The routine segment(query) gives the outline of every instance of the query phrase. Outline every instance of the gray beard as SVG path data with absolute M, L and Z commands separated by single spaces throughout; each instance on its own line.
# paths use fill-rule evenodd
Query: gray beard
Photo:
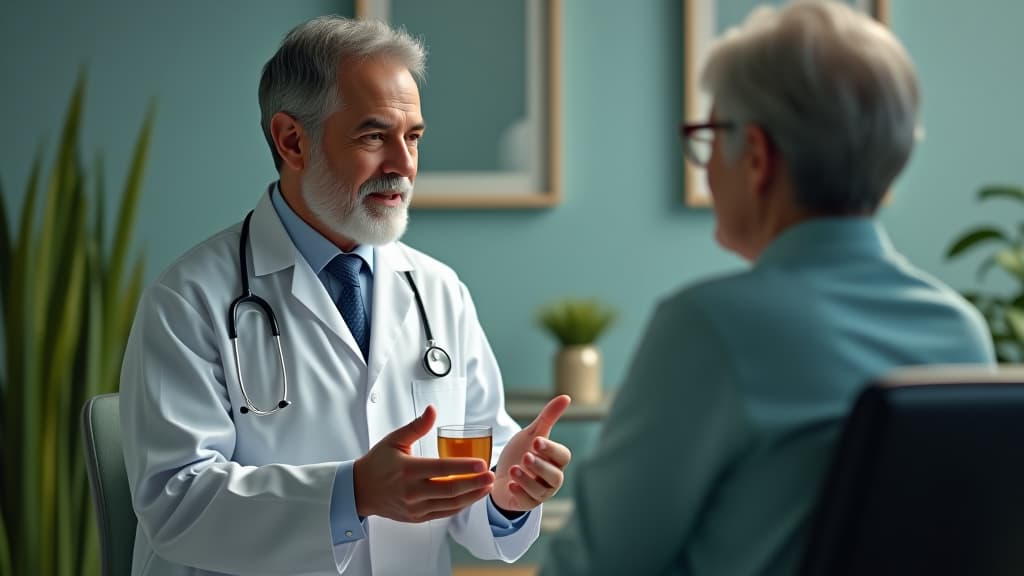
M 357 243 L 376 246 L 395 242 L 404 234 L 408 223 L 408 205 L 412 198 L 413 188 L 407 177 L 386 176 L 370 179 L 360 186 L 358 197 L 353 200 L 351 186 L 334 178 L 320 153 L 314 153 L 314 159 L 307 172 L 302 179 L 302 198 L 313 214 L 333 232 L 351 239 Z M 400 192 L 403 196 L 401 204 L 397 206 L 369 206 L 366 201 L 367 197 L 377 192 Z

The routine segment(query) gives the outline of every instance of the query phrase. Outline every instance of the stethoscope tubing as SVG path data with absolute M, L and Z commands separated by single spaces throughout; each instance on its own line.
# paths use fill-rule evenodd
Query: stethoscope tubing
M 249 228 L 253 212 L 249 211 L 244 220 L 239 241 L 239 256 L 242 293 L 230 304 L 228 312 L 228 334 L 232 344 L 236 375 L 244 404 L 238 411 L 242 414 L 252 414 L 258 416 L 266 416 L 274 414 L 291 404 L 288 398 L 288 381 L 278 321 L 271 305 L 262 298 L 252 293 L 249 283 L 246 248 L 249 242 Z M 276 345 L 282 377 L 282 396 L 275 407 L 265 410 L 256 407 L 245 389 L 237 340 L 237 327 L 236 320 L 239 307 L 244 304 L 253 304 L 263 311 L 263 316 L 267 321 Z M 427 347 L 422 362 L 424 369 L 439 379 L 450 374 L 452 364 L 450 355 L 442 348 L 436 344 L 421 295 L 410 271 L 405 271 L 405 276 L 413 292 L 426 337 Z
M 253 214 L 250 210 L 243 223 L 239 247 L 240 269 L 242 288 L 242 294 L 232 302 L 229 307 L 228 328 L 229 338 L 232 344 L 236 375 L 243 398 L 244 405 L 238 409 L 241 414 L 253 414 L 259 416 L 272 415 L 291 404 L 287 398 L 288 388 L 287 372 L 280 338 L 280 331 L 276 316 L 270 304 L 260 297 L 252 293 L 249 284 L 246 254 L 246 247 L 248 243 L 250 221 Z M 282 379 L 282 396 L 275 407 L 268 410 L 258 409 L 248 396 L 244 383 L 237 340 L 237 328 L 236 321 L 238 308 L 245 303 L 255 304 L 263 311 L 263 315 L 268 323 L 277 347 L 279 364 L 281 369 Z

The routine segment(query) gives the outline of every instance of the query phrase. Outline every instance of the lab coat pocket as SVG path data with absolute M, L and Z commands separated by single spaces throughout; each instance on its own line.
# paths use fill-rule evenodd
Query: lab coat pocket
M 437 413 L 434 429 L 418 441 L 419 449 L 419 455 L 425 457 L 438 457 L 436 429 L 438 426 L 463 424 L 465 420 L 466 386 L 466 377 L 459 377 L 449 376 L 444 378 L 436 378 L 412 381 L 412 392 L 416 416 L 420 415 L 428 405 L 433 405 Z

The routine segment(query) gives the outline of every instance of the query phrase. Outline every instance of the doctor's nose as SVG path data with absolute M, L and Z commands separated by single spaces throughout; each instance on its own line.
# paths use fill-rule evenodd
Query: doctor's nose
M 418 161 L 416 143 L 400 140 L 389 144 L 386 155 L 381 167 L 384 174 L 389 175 L 401 176 L 412 179 L 416 175 Z

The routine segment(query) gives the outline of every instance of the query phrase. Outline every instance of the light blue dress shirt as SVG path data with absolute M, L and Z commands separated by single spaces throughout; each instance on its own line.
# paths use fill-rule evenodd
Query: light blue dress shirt
M 332 300 L 336 303 L 343 287 L 340 282 L 326 270 L 326 266 L 338 255 L 346 253 L 310 226 L 295 213 L 283 198 L 278 185 L 275 185 L 271 195 L 274 208 L 290 238 L 325 287 Z M 354 497 L 353 461 L 339 463 L 335 478 L 330 508 L 330 519 L 333 543 L 342 544 L 363 538 L 366 534 L 364 524 L 356 512 Z M 372 321 L 374 253 L 373 247 L 359 244 L 351 253 L 360 256 L 367 264 L 360 270 L 360 288 L 368 324 Z M 487 509 L 490 526 L 495 537 L 505 536 L 516 532 L 526 521 L 529 515 L 524 514 L 510 521 L 496 509 L 492 501 L 488 496 Z
M 993 349 L 985 323 L 977 311 L 952 290 L 908 263 L 891 245 L 880 225 L 872 218 L 822 219 L 797 224 L 777 237 L 749 270 L 693 285 L 666 298 L 656 308 L 592 455 L 576 468 L 575 515 L 550 544 L 543 575 L 684 574 L 690 576 L 790 576 L 797 574 L 811 515 L 841 424 L 859 391 L 872 380 L 899 366 L 944 363 L 994 363 Z

